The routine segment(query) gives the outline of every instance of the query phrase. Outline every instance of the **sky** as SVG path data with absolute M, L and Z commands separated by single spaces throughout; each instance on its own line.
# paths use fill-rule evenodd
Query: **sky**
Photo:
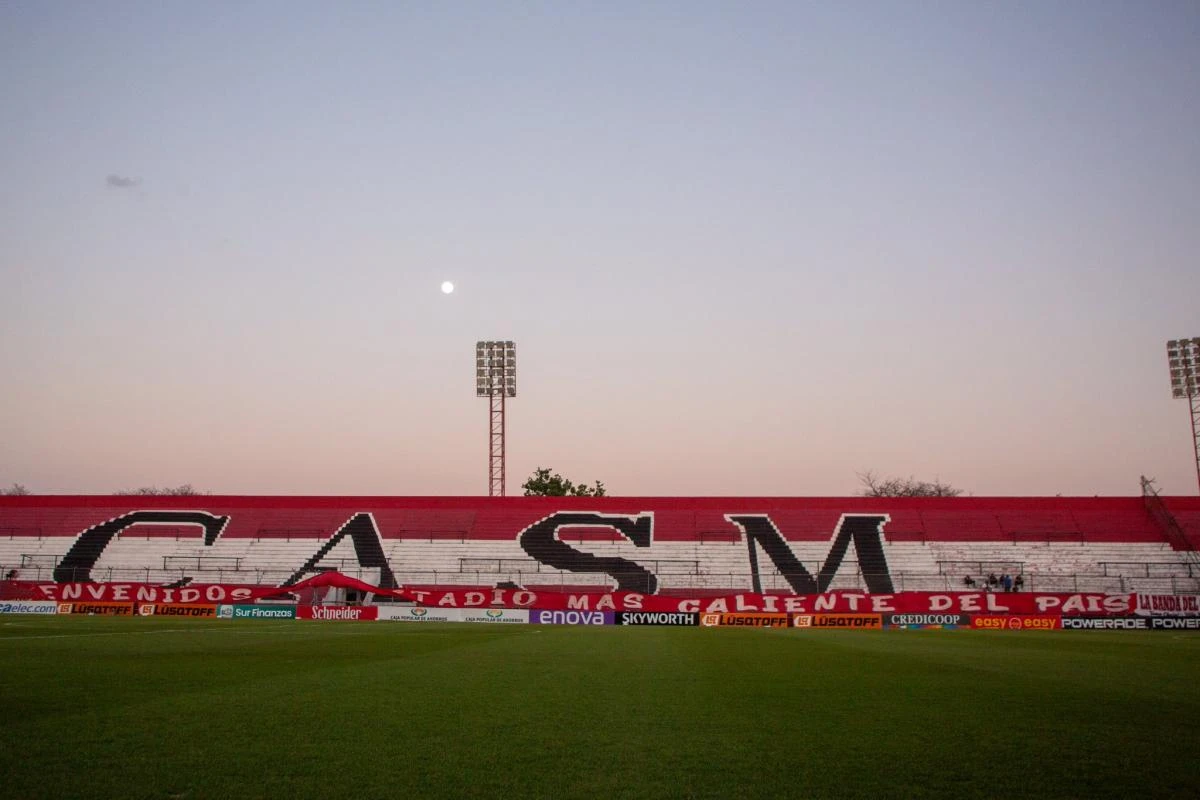
M 863 472 L 942 480 L 975 495 L 1137 495 L 1142 473 L 1171 495 L 1198 490 L 1186 402 L 1171 399 L 1165 340 L 1200 335 L 1200 6 L 1194 2 L 570 2 L 12 2 L 0 11 L 0 487 L 17 482 L 36 492 L 92 493 L 185 483 L 220 494 L 486 495 L 488 403 L 474 395 L 474 342 L 484 338 L 516 341 L 519 395 L 507 405 L 509 494 L 539 465 L 579 481 L 603 480 L 612 495 L 852 495 Z

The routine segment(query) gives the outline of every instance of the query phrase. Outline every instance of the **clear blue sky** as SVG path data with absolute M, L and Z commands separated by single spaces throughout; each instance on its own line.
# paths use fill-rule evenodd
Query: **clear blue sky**
M 539 463 L 579 480 L 603 479 L 615 494 L 852 494 L 859 470 L 944 479 L 976 494 L 1134 494 L 1143 471 L 1173 494 L 1196 491 L 1185 404 L 1170 399 L 1164 341 L 1200 332 L 1200 5 L 1194 2 L 832 3 L 16 3 L 0 4 L 0 403 L 0 481 L 43 491 L 96 491 L 187 482 L 217 492 L 464 494 L 486 493 L 486 403 L 474 397 L 472 352 L 477 338 L 513 338 L 519 347 L 519 397 L 510 405 L 509 492 Z

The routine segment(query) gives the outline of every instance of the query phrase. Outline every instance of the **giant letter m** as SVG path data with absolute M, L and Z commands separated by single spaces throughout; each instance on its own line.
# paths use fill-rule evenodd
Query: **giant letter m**
M 867 590 L 873 593 L 892 593 L 893 585 L 882 545 L 883 525 L 890 520 L 887 515 L 869 515 L 843 514 L 834 531 L 830 548 L 819 571 L 814 578 L 795 555 L 768 515 L 726 515 L 726 519 L 734 524 L 744 533 L 746 538 L 754 593 L 761 593 L 762 587 L 756 545 L 764 551 L 796 594 L 813 594 L 825 592 L 832 582 L 845 557 L 849 544 L 853 541 Z

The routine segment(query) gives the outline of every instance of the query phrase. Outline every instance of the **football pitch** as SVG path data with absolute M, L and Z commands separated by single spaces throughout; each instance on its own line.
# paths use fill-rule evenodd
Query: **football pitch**
M 0 617 L 0 794 L 15 798 L 458 798 L 1181 797 L 1200 792 L 1200 635 L 1141 632 L 834 631 L 329 622 Z

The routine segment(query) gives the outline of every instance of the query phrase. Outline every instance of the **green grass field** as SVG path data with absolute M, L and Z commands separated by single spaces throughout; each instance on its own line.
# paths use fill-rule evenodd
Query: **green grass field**
M 279 621 L 193 621 L 67 617 L 0 617 L 0 796 L 15 798 L 173 798 L 594 797 L 598 798 L 735 797 L 1180 797 L 1200 794 L 1200 635 L 1108 632 L 1027 633 L 947 631 L 846 632 L 786 630 L 448 625 Z

